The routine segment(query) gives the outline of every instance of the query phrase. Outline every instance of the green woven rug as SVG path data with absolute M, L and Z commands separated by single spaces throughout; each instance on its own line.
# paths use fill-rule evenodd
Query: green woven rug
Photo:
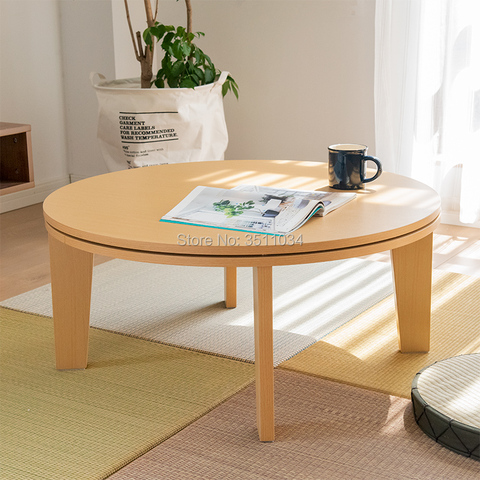
M 54 364 L 53 325 L 51 319 L 0 308 L 1 367 L 0 400 L 0 478 L 5 479 L 91 480 L 105 478 L 197 419 L 254 380 L 254 365 L 158 344 L 91 328 L 89 348 L 89 364 L 87 370 L 69 371 L 55 371 Z

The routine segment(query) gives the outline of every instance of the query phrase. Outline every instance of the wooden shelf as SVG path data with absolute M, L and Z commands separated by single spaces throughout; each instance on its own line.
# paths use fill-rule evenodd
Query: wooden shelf
M 34 181 L 31 138 L 31 126 L 26 124 L 20 124 L 0 122 L 0 195 L 3 195 L 35 187 Z

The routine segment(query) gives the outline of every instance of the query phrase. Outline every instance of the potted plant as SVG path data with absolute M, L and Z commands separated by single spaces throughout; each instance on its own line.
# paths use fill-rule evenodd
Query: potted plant
M 229 73 L 217 70 L 211 59 L 193 42 L 205 33 L 192 31 L 192 11 L 191 0 L 185 0 L 187 19 L 186 27 L 161 24 L 156 20 L 158 12 L 158 0 L 153 8 L 150 0 L 144 0 L 147 29 L 135 33 L 131 22 L 128 0 L 124 0 L 127 22 L 136 58 L 140 64 L 140 78 L 109 81 L 99 74 L 102 81 L 94 85 L 99 103 L 98 139 L 107 166 L 111 171 L 142 166 L 192 161 L 222 160 L 228 143 L 228 137 L 223 108 L 223 98 L 230 90 L 238 99 L 238 86 Z M 152 68 L 156 43 L 163 52 L 161 67 L 155 75 Z

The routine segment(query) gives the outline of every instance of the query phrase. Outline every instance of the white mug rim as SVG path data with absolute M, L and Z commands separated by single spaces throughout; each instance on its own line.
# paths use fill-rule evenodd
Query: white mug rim
M 329 146 L 328 149 L 333 151 L 340 152 L 346 152 L 350 151 L 359 152 L 366 152 L 368 148 L 366 145 L 360 144 L 336 144 Z

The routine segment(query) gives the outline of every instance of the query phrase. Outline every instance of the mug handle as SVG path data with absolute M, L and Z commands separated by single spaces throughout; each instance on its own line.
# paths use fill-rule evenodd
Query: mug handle
M 363 178 L 362 181 L 363 183 L 367 183 L 372 181 L 376 179 L 381 175 L 382 171 L 382 167 L 380 162 L 376 157 L 370 156 L 365 156 L 364 159 L 365 162 L 369 160 L 373 162 L 377 165 L 377 171 L 373 177 L 369 178 Z

